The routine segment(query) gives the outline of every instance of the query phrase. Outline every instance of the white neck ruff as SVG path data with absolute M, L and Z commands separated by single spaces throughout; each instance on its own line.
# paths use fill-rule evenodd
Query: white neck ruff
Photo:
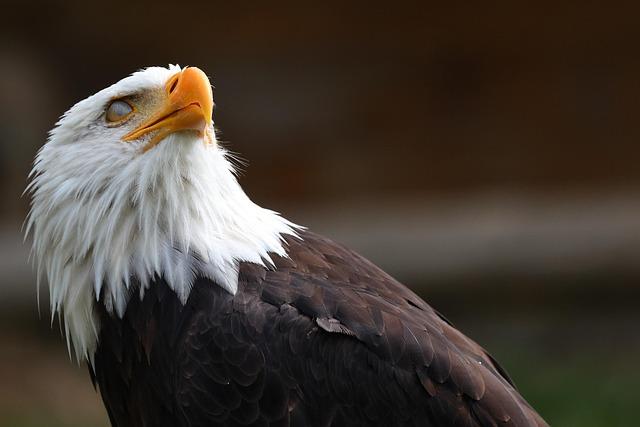
M 57 312 L 64 323 L 69 348 L 73 345 L 77 357 L 91 360 L 95 351 L 99 329 L 94 304 L 100 297 L 108 310 L 122 316 L 130 298 L 136 291 L 141 297 L 155 275 L 162 276 L 184 303 L 188 297 L 196 274 L 208 277 L 231 293 L 237 292 L 238 262 L 246 261 L 269 266 L 269 251 L 286 257 L 282 234 L 295 235 L 296 226 L 274 212 L 259 207 L 248 198 L 239 185 L 223 149 L 215 145 L 206 145 L 196 136 L 173 134 L 148 153 L 115 157 L 113 164 L 93 163 L 77 151 L 65 161 L 64 171 L 57 166 L 66 149 L 62 144 L 46 144 L 39 153 L 33 171 L 33 180 L 28 189 L 33 193 L 32 208 L 27 221 L 27 232 L 33 235 L 33 253 L 37 262 L 38 277 L 46 277 L 49 284 L 52 319 Z M 87 143 L 80 150 L 100 150 L 101 146 Z M 133 289 L 132 278 L 141 284 L 139 289 Z

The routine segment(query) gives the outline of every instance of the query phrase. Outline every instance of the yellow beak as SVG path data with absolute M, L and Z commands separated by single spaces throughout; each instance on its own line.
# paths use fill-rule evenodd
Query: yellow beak
M 212 88 L 205 73 L 196 67 L 189 67 L 171 77 L 165 85 L 166 98 L 159 111 L 131 132 L 123 137 L 123 141 L 132 141 L 151 132 L 157 131 L 143 149 L 145 152 L 156 145 L 168 135 L 175 132 L 188 130 L 197 132 L 204 137 L 207 142 L 211 142 L 208 134 L 208 130 L 212 122 L 213 100 Z

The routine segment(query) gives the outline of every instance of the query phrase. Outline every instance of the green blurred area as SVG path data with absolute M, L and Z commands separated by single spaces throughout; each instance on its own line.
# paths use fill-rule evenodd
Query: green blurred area
M 570 360 L 559 360 L 529 353 L 511 355 L 517 359 L 503 358 L 503 364 L 512 367 L 511 372 L 518 382 L 519 389 L 551 425 L 572 427 L 637 426 L 638 388 L 640 384 L 640 375 L 637 368 L 637 361 L 640 356 L 640 352 L 636 351 L 621 360 L 607 360 L 591 354 L 574 355 Z M 533 370 L 527 367 L 532 365 L 537 369 Z
M 489 351 L 507 371 L 524 397 L 553 426 L 577 427 L 606 426 L 637 426 L 637 406 L 640 402 L 640 370 L 637 365 L 640 358 L 640 313 L 636 305 L 639 298 L 623 280 L 618 281 L 611 276 L 558 281 L 546 279 L 544 294 L 533 286 L 520 288 L 505 286 L 494 288 L 486 285 L 467 292 L 446 292 L 435 295 L 436 304 L 459 328 Z
M 553 426 L 581 427 L 624 426 L 637 426 L 636 412 L 639 401 L 640 375 L 637 365 L 640 355 L 640 348 L 624 349 L 626 343 L 620 342 L 618 347 L 600 348 L 595 341 L 590 349 L 588 345 L 575 352 L 555 354 L 530 348 L 509 346 L 507 342 L 488 339 L 484 343 L 507 370 L 526 399 Z

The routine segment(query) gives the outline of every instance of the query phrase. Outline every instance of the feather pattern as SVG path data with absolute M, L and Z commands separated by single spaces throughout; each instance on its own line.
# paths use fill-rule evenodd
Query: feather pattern
M 95 377 L 114 426 L 152 425 L 157 426 L 353 426 L 364 425 L 395 426 L 547 426 L 523 399 L 501 369 L 481 347 L 455 329 L 415 294 L 356 253 L 310 232 L 300 232 L 303 240 L 287 237 L 288 258 L 273 254 L 274 270 L 252 263 L 240 263 L 238 290 L 234 296 L 211 284 L 209 279 L 198 277 L 184 307 L 161 278 L 156 280 L 142 300 L 131 301 L 122 319 L 100 309 L 102 329 L 96 358 Z

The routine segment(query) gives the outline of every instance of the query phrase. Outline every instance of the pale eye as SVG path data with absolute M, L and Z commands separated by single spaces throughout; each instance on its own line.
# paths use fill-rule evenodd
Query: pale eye
M 121 100 L 114 100 L 108 107 L 106 111 L 106 118 L 107 122 L 116 122 L 121 121 L 128 117 L 133 111 L 132 106 L 128 102 Z

